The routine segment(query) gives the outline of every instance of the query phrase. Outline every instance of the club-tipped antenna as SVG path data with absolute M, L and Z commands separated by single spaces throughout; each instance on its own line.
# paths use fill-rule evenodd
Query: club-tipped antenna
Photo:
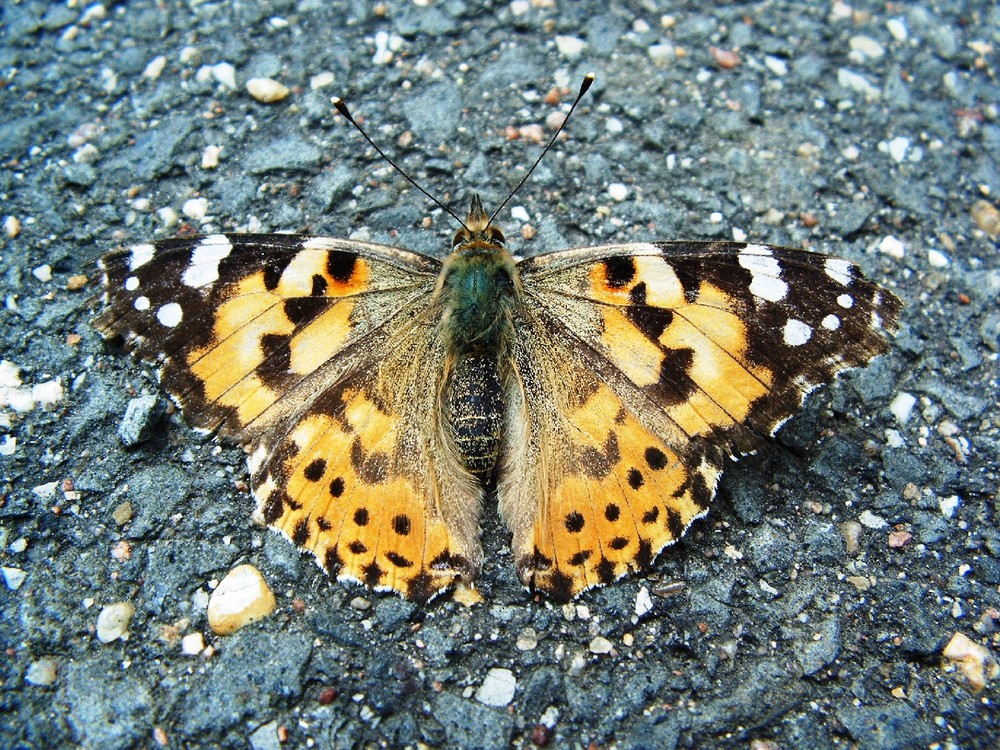
M 373 140 L 362 127 L 353 117 L 343 100 L 339 97 L 333 97 L 331 101 L 338 112 L 350 122 L 387 163 L 423 194 L 457 221 L 463 227 L 468 230 L 468 228 L 463 220 L 444 204 L 420 185 L 391 159 Z
M 565 127 L 579 102 L 589 89 L 594 81 L 595 77 L 594 73 L 588 73 L 584 77 L 577 95 L 566 116 L 543 150 L 534 163 L 507 197 L 491 216 L 488 225 L 492 223 L 501 211 L 525 183 L 553 145 L 558 137 Z

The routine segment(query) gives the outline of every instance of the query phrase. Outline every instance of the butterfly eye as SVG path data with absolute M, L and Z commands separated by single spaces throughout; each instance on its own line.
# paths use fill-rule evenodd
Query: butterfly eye
M 503 232 L 499 229 L 491 226 L 488 230 L 489 234 L 490 242 L 498 245 L 505 246 L 506 242 Z
M 468 232 L 464 229 L 461 229 L 456 232 L 454 236 L 452 245 L 453 249 L 457 248 L 460 245 L 469 241 L 470 237 Z

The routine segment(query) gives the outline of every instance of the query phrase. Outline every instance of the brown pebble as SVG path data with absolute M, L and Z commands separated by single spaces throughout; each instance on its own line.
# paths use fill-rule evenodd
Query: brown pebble
M 1000 211 L 988 201 L 984 200 L 978 200 L 971 206 L 970 211 L 971 215 L 977 226 L 991 236 L 996 236 L 1000 235 Z
M 335 700 L 338 694 L 337 689 L 329 685 L 322 690 L 318 698 L 319 705 L 329 705 Z
M 538 724 L 531 730 L 530 738 L 533 744 L 540 747 L 544 747 L 547 746 L 552 736 L 552 730 L 543 724 Z
M 125 501 L 116 507 L 112 513 L 112 518 L 118 526 L 122 526 L 129 522 L 133 516 L 134 510 L 130 501 Z
M 77 291 L 85 287 L 90 279 L 87 276 L 82 274 L 78 274 L 72 276 L 67 279 L 66 288 L 69 291 Z
M 550 106 L 554 106 L 560 104 L 561 96 L 559 89 L 554 87 L 549 90 L 544 98 L 544 102 Z
M 964 293 L 960 293 L 957 294 L 959 303 L 963 305 L 967 305 L 971 304 L 971 298 Z
M 710 52 L 716 63 L 723 69 L 731 69 L 740 65 L 741 61 L 740 57 L 736 52 L 715 47 L 711 47 Z
M 522 239 L 528 241 L 533 240 L 537 233 L 537 231 L 534 226 L 529 224 L 526 224 L 521 227 L 521 233 Z
M 156 744 L 162 747 L 167 747 L 169 744 L 169 738 L 164 729 L 159 726 L 155 726 L 153 730 L 153 737 Z
M 819 221 L 815 214 L 808 212 L 804 212 L 800 214 L 800 219 L 803 225 L 808 228 L 812 228 L 818 225 Z
M 888 546 L 893 549 L 900 549 L 906 546 L 912 539 L 912 534 L 907 531 L 894 531 L 889 534 L 888 541 Z
M 81 342 L 82 338 L 80 334 L 75 333 L 67 334 L 66 340 L 66 344 L 70 346 L 77 346 Z

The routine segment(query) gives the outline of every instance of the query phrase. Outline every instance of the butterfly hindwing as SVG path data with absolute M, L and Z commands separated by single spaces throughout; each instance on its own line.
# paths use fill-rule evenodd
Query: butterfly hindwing
M 500 501 L 514 533 L 518 569 L 524 582 L 562 599 L 635 570 L 647 568 L 658 553 L 682 535 L 691 522 L 706 511 L 721 472 L 723 455 L 750 451 L 798 409 L 806 393 L 845 369 L 863 364 L 887 348 L 885 333 L 895 329 L 899 300 L 864 279 L 854 264 L 803 251 L 737 243 L 661 243 L 582 248 L 530 259 L 519 264 L 529 313 L 518 326 L 521 396 L 510 419 L 511 432 L 531 435 L 528 452 L 512 448 L 500 487 Z M 534 509 L 529 515 L 518 509 L 525 503 Z

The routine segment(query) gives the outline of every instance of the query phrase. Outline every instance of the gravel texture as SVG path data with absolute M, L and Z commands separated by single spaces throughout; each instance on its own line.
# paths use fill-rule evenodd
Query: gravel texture
M 942 669 L 941 649 L 956 631 L 1000 652 L 998 333 L 1000 262 L 996 238 L 1000 169 L 999 12 L 995 3 L 727 3 L 708 11 L 699 3 L 528 1 L 168 3 L 22 3 L 4 3 L 0 25 L 0 192 L 2 196 L 0 346 L 6 366 L 0 408 L 0 641 L 0 747 L 279 747 L 517 747 L 992 748 L 1000 731 L 996 681 L 975 696 L 956 671 Z M 287 543 L 251 524 L 243 452 L 195 433 L 165 403 L 150 370 L 106 346 L 87 324 L 96 310 L 96 256 L 113 247 L 188 230 L 309 231 L 366 238 L 441 255 L 456 227 L 378 159 L 328 102 L 339 94 L 399 164 L 460 213 L 474 190 L 495 207 L 540 151 L 533 139 L 592 69 L 598 79 L 561 142 L 518 195 L 501 221 L 524 255 L 613 240 L 740 238 L 821 249 L 854 260 L 905 300 L 901 330 L 891 354 L 812 396 L 805 410 L 755 455 L 727 468 L 714 509 L 648 575 L 594 591 L 565 608 L 530 598 L 515 581 L 506 534 L 487 507 L 481 605 L 466 607 L 447 596 L 425 607 L 332 582 Z M 249 561 L 261 570 L 279 599 L 276 613 L 230 637 L 212 635 L 204 615 L 210 589 L 234 566 Z M 103 645 L 94 632 L 101 607 L 123 600 L 135 606 L 127 637 Z M 259 76 L 291 89 L 273 104 L 255 101 L 244 84 Z M 55 404 L 15 411 L 46 389 L 63 388 Z M 203 633 L 207 650 L 185 656 L 181 638 Z M 217 167 L 202 167 L 208 147 L 221 148 Z M 889 547 L 889 534 L 911 532 L 903 546 Z

